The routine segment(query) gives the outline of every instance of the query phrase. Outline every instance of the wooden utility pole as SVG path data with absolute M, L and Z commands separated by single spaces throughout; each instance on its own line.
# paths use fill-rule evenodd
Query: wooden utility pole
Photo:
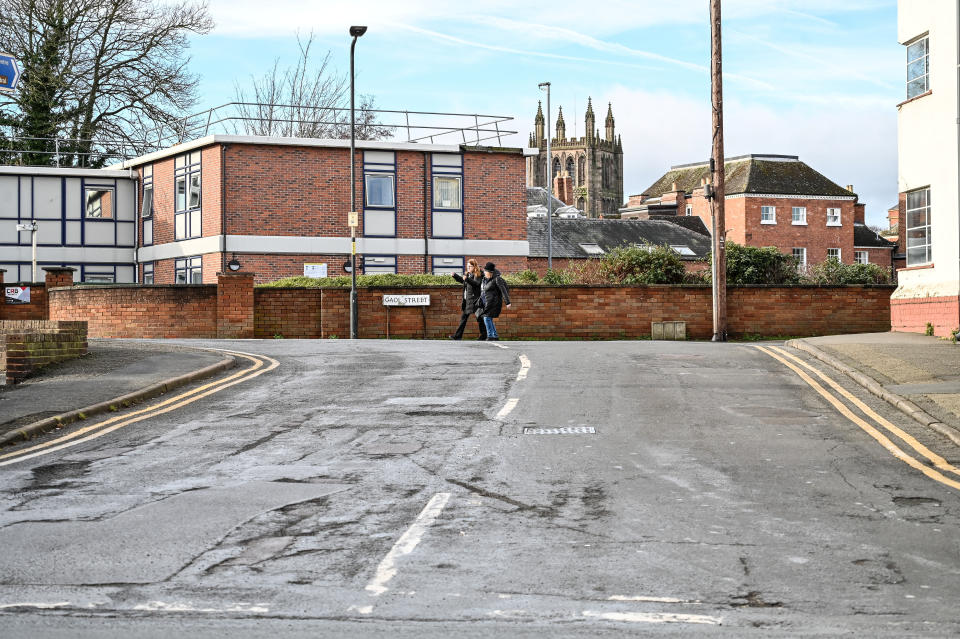
M 713 126 L 712 145 L 712 197 L 711 201 L 713 224 L 713 341 L 726 341 L 727 334 L 726 268 L 725 245 L 725 184 L 723 130 L 721 17 L 721 0 L 710 0 L 711 49 L 712 121 Z

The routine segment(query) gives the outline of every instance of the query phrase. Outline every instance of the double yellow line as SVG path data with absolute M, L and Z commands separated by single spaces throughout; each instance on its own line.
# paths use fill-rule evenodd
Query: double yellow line
M 55 439 L 23 449 L 0 455 L 0 467 L 51 453 L 89 441 L 138 422 L 167 413 L 224 390 L 235 385 L 257 377 L 278 367 L 279 362 L 269 357 L 242 352 L 217 349 L 208 349 L 229 354 L 248 360 L 252 365 L 238 372 L 169 398 L 163 401 L 145 408 L 113 417 L 103 421 L 77 429 Z
M 878 442 L 895 457 L 934 480 L 949 487 L 960 490 L 960 481 L 942 473 L 949 473 L 960 478 L 960 470 L 929 449 L 913 437 L 878 414 L 833 380 L 782 348 L 757 346 L 755 347 L 777 360 L 792 370 L 823 397 L 841 413 Z M 855 413 L 804 371 L 800 367 L 813 373 L 862 412 L 868 418 L 903 442 L 928 461 L 929 465 L 906 453 L 877 428 Z

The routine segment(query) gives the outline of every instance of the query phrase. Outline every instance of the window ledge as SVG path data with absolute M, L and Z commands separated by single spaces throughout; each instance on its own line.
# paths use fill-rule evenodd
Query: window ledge
M 909 266 L 904 268 L 897 269 L 897 272 L 913 271 L 916 270 L 931 269 L 934 267 L 934 263 L 930 262 L 932 263 L 926 264 L 913 266 Z
M 826 226 L 829 227 L 842 227 L 842 223 L 827 223 Z
M 807 226 L 807 222 L 792 222 L 792 225 L 799 226 Z
M 766 220 L 762 220 L 760 221 L 761 225 L 775 225 L 778 223 L 774 220 L 770 221 Z
M 907 104 L 920 99 L 928 96 L 932 94 L 932 90 L 928 90 L 928 91 L 903 101 L 897 104 L 896 107 L 898 109 Z

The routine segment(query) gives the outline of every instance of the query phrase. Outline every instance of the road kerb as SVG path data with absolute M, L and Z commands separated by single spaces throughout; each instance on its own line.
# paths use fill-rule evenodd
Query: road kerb
M 41 434 L 83 419 L 109 412 L 114 412 L 132 405 L 158 396 L 193 382 L 208 378 L 230 369 L 236 365 L 236 358 L 229 356 L 216 363 L 177 377 L 170 378 L 124 395 L 103 402 L 50 417 L 8 432 L 0 437 L 0 448 L 31 439 Z
M 847 365 L 803 339 L 786 341 L 785 345 L 805 352 L 825 363 L 854 380 L 872 394 L 884 400 L 911 418 L 923 425 L 946 437 L 955 445 L 960 446 L 960 432 L 951 426 L 940 421 L 909 400 L 884 388 L 873 378 Z

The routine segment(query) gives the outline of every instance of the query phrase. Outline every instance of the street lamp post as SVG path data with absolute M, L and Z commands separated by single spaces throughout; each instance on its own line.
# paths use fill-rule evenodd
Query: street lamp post
M 542 90 L 546 87 L 547 97 L 546 136 L 546 144 L 547 210 L 547 235 L 548 270 L 552 270 L 552 166 L 550 125 L 551 121 L 550 104 L 550 82 L 543 82 L 537 86 Z
M 357 39 L 366 32 L 367 26 L 350 26 L 349 34 L 353 37 L 350 50 L 350 189 L 351 208 L 348 221 L 351 229 L 351 283 L 350 306 L 350 339 L 358 339 L 358 307 L 356 277 L 356 229 L 358 222 L 358 216 L 356 206 L 355 169 L 355 101 L 354 78 L 354 53 Z
M 36 282 L 38 281 L 37 270 L 37 243 L 38 223 L 35 221 L 31 221 L 26 223 L 17 224 L 17 232 L 27 231 L 31 232 L 32 258 L 31 281 Z

